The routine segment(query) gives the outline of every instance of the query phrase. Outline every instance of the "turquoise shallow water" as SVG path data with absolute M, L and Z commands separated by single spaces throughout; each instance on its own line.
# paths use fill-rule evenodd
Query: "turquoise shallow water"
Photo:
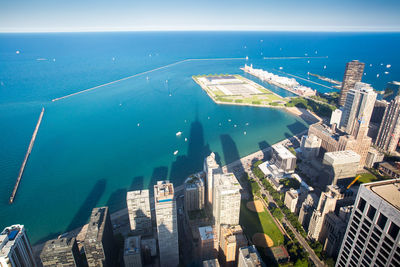
M 377 36 L 320 36 L 261 33 L 127 33 L 119 34 L 92 34 L 0 35 L 0 175 L 2 183 L 0 190 L 0 227 L 15 223 L 24 223 L 34 244 L 85 223 L 93 206 L 109 205 L 112 211 L 123 208 L 126 190 L 151 187 L 158 179 L 169 179 L 179 185 L 188 174 L 201 169 L 204 156 L 211 151 L 216 151 L 222 165 L 301 131 L 308 127 L 304 121 L 281 110 L 260 108 L 216 105 L 191 78 L 192 75 L 214 73 L 241 73 L 240 68 L 246 60 L 216 61 L 190 61 L 55 102 L 51 99 L 187 58 L 238 57 L 249 56 L 249 63 L 272 71 L 280 66 L 290 73 L 303 76 L 307 69 L 324 75 L 324 65 L 332 69 L 330 77 L 340 79 L 350 52 L 342 53 L 331 42 L 375 40 Z M 14 204 L 8 205 L 8 200 L 42 105 L 46 111 Z M 262 59 L 263 55 L 278 56 L 300 55 L 315 50 L 329 55 L 328 59 L 316 59 L 309 63 L 304 60 L 283 60 L 267 61 Z M 387 79 L 399 72 L 394 60 L 385 53 L 381 58 L 370 57 L 373 62 L 390 62 L 393 66 Z M 361 60 L 377 47 L 364 48 L 366 52 L 356 50 L 352 50 Z M 264 85 L 282 95 L 291 95 L 283 90 Z M 398 35 L 378 36 L 389 40 L 398 40 Z M 378 80 L 374 85 L 381 86 L 385 81 Z M 178 131 L 184 132 L 180 138 L 175 135 Z M 297 40 L 300 46 L 290 45 Z M 175 150 L 179 151 L 177 156 L 172 155 Z M 37 57 L 49 59 L 37 61 Z M 17 56 L 15 50 L 21 50 Z

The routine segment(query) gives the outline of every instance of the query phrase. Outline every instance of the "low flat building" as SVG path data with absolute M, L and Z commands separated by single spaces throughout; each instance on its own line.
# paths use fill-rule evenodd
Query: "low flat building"
M 248 242 L 246 238 L 240 225 L 231 225 L 233 226 L 226 225 L 222 225 L 221 227 L 220 240 L 219 244 L 220 248 L 219 251 L 219 255 L 220 261 L 223 266 L 232 267 L 237 265 L 238 253 L 239 247 L 243 247 L 248 245 Z
M 140 267 L 142 266 L 141 245 L 141 237 L 139 236 L 133 236 L 125 238 L 124 247 L 123 255 L 125 267 Z
M 239 250 L 238 267 L 266 267 L 265 263 L 262 260 L 255 246 L 253 245 L 254 246 L 243 247 L 239 248 Z
M 46 242 L 40 254 L 40 258 L 42 263 L 44 267 L 48 266 L 69 267 L 74 266 L 78 267 L 80 266 L 84 266 L 84 262 L 82 257 L 79 251 L 77 243 L 75 237 L 66 237 L 64 238 L 54 239 Z
M 277 144 L 272 146 L 272 156 L 271 163 L 275 164 L 278 168 L 282 169 L 285 173 L 293 173 L 295 169 L 296 165 L 296 156 L 291 153 L 288 149 L 281 144 Z
M 290 261 L 290 257 L 286 249 L 283 245 L 279 246 L 278 246 L 270 248 L 270 253 L 271 255 L 275 260 L 277 262 L 280 264 L 286 263 L 286 262 Z

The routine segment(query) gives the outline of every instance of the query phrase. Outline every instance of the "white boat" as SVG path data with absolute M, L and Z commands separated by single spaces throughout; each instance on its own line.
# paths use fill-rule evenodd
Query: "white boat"
M 247 133 L 245 130 L 243 134 L 246 135 Z
M 310 63 L 310 60 L 308 60 L 307 63 Z
M 376 77 L 378 78 L 380 75 L 378 73 Z
M 250 124 L 248 122 L 244 125 L 248 126 Z
M 44 58 L 38 58 L 35 60 L 40 61 L 46 61 L 48 59 Z
M 140 123 L 137 123 L 137 126 L 140 127 Z
M 185 140 L 186 143 L 188 139 L 187 138 L 183 139 Z
M 246 56 L 246 60 L 248 60 L 248 56 Z
M 387 74 L 386 75 L 390 73 L 387 71 L 383 73 Z
M 386 68 L 390 68 L 391 66 L 392 65 L 388 64 L 387 63 Z
M 236 128 L 237 126 L 235 123 L 234 127 Z
M 179 130 L 176 134 L 176 136 L 181 136 L 182 134 L 181 130 L 180 132 Z
M 115 61 L 115 57 L 114 58 L 113 56 L 112 61 Z
M 178 150 L 174 151 L 173 155 L 174 154 L 175 155 L 177 155 L 179 151 Z
M 371 67 L 372 67 L 372 64 L 368 65 Z
M 208 117 L 208 120 L 210 120 L 210 117 Z
M 18 50 L 17 49 L 16 54 L 20 54 L 20 51 Z
M 324 69 L 328 68 L 326 67 L 328 66 L 324 65 Z
M 231 119 L 228 119 L 228 122 L 231 122 Z
M 280 70 L 284 69 L 282 68 L 284 67 L 279 67 Z
M 55 60 L 57 59 L 53 58 L 53 62 L 57 61 Z

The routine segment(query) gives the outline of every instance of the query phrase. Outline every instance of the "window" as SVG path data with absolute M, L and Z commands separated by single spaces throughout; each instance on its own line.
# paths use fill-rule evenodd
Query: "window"
M 366 220 L 363 221 L 365 226 L 366 224 L 368 228 L 370 228 L 372 224 L 367 220 Z
M 395 241 L 396 239 L 398 234 L 400 229 L 399 230 L 399 225 L 398 227 L 395 223 L 391 222 L 391 224 L 389 228 L 388 233 Z
M 371 205 L 370 205 L 367 213 L 368 219 L 369 217 L 372 221 L 374 217 L 376 212 L 376 208 L 375 208 Z
M 374 233 L 375 233 L 379 236 L 383 233 L 378 229 L 374 227 L 374 230 L 373 228 Z
M 393 247 L 394 246 L 394 242 L 392 242 L 389 238 L 385 237 L 384 240 L 390 247 Z
M 381 213 L 380 213 L 377 221 L 377 225 L 383 230 L 385 227 L 387 221 L 387 217 Z
M 360 199 L 358 204 L 358 208 L 362 213 L 364 210 L 366 205 L 366 201 L 362 198 L 360 196 Z

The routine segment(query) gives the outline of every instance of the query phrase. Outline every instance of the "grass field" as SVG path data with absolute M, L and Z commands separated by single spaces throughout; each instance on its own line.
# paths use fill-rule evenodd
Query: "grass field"
M 255 233 L 264 233 L 271 237 L 274 242 L 274 246 L 284 243 L 284 238 L 282 234 L 276 225 L 269 213 L 265 211 L 258 213 L 251 211 L 246 207 L 248 201 L 244 200 L 241 203 L 240 224 L 243 228 L 243 229 L 247 236 L 251 238 Z
M 358 180 L 357 183 L 361 184 L 362 183 L 367 183 L 376 181 L 379 179 L 376 176 L 368 172 L 366 173 L 361 174 L 361 176 Z

